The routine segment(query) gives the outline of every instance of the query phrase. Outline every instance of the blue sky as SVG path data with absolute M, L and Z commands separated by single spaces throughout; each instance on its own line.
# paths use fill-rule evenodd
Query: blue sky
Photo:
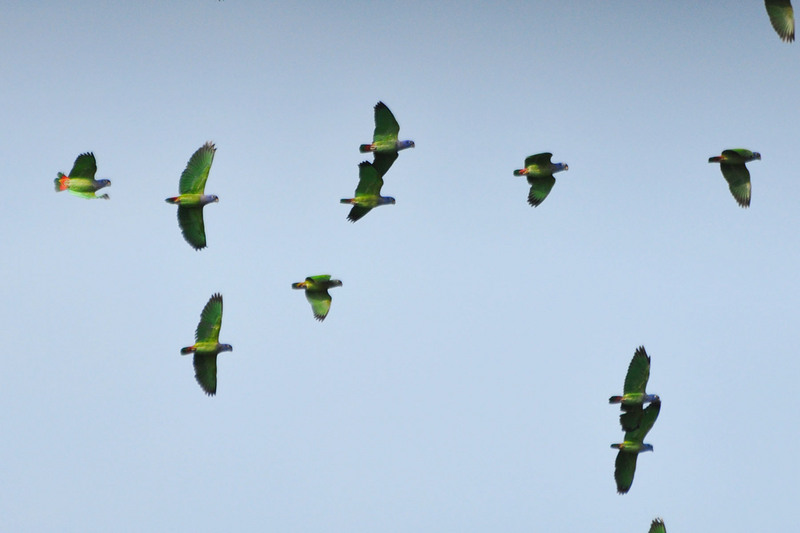
M 760 1 L 701 6 L 694 2 L 520 2 L 286 3 L 197 1 L 187 2 L 16 2 L 5 7 L 2 20 L 4 191 L 0 325 L 5 347 L 0 515 L 12 531 L 599 531 L 646 531 L 652 518 L 662 515 L 670 531 L 776 531 L 795 523 L 798 468 L 796 317 L 799 263 L 796 198 L 797 48 L 779 41 Z M 641 457 L 630 494 L 616 495 L 610 444 L 621 440 L 617 411 L 606 399 L 620 391 L 630 357 L 641 343 L 653 358 L 649 390 L 662 395 L 662 413 L 647 439 L 656 450 Z M 398 199 L 351 225 L 339 200 L 354 194 L 360 145 L 371 140 L 373 105 L 381 99 L 391 108 L 415 149 L 404 151 L 386 176 L 383 193 Z M 208 139 L 218 146 L 206 191 L 221 198 L 205 210 L 208 249 L 196 253 L 182 240 L 173 207 L 166 204 L 190 155 Z M 214 291 L 225 295 L 221 339 L 235 349 L 220 356 L 218 396 L 206 398 L 178 349 L 191 343 L 201 308 Z M 98 176 L 111 178 L 110 202 L 90 201 L 53 192 L 53 179 L 86 150 L 97 155 Z M 528 207 L 526 181 L 511 175 L 527 155 L 547 151 L 570 165 L 540 208 Z M 733 146 L 758 150 L 764 159 L 749 164 L 753 185 L 751 209 L 738 208 L 711 156 Z M 319 324 L 293 282 L 324 272 L 342 280 L 326 322 Z

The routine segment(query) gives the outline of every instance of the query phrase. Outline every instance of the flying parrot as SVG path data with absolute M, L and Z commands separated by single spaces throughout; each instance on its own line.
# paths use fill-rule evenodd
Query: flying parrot
M 709 157 L 709 163 L 720 163 L 720 167 L 723 175 L 728 183 L 730 191 L 737 202 L 741 207 L 745 208 L 750 206 L 751 193 L 751 187 L 750 174 L 745 164 L 750 161 L 762 159 L 760 153 L 741 148 L 737 149 L 725 149 L 720 156 Z
M 765 0 L 766 9 L 773 27 L 781 39 L 785 42 L 790 42 L 794 41 L 795 28 L 793 10 L 790 0 Z
M 386 173 L 398 156 L 398 151 L 416 146 L 411 140 L 398 141 L 399 125 L 389 108 L 382 102 L 378 102 L 374 107 L 375 126 L 372 143 L 360 145 L 359 149 L 360 153 L 374 152 L 374 165 L 380 178 Z
M 643 404 L 659 400 L 659 396 L 652 394 L 646 394 L 645 389 L 649 378 L 650 368 L 650 358 L 647 354 L 644 347 L 640 346 L 636 351 L 629 365 L 624 383 L 623 396 L 613 396 L 608 399 L 611 404 L 620 403 L 623 413 L 620 417 L 620 423 L 623 430 L 628 431 L 636 429 L 641 422 L 643 411 Z
M 610 445 L 611 447 L 619 450 L 615 463 L 615 478 L 618 494 L 624 494 L 628 492 L 633 482 L 638 454 L 647 451 L 653 451 L 653 446 L 642 441 L 655 423 L 661 407 L 661 401 L 657 399 L 650 403 L 648 407 L 644 409 L 639 427 L 625 433 L 624 442 Z
M 194 360 L 195 376 L 198 383 L 208 396 L 216 395 L 217 383 L 217 357 L 219 353 L 233 350 L 231 345 L 218 343 L 223 311 L 223 300 L 221 294 L 217 293 L 212 295 L 202 311 L 200 319 L 195 334 L 195 344 L 181 349 L 181 355 L 194 354 Z
M 550 192 L 555 183 L 554 173 L 568 170 L 568 165 L 564 163 L 551 163 L 552 153 L 539 153 L 525 158 L 525 168 L 513 171 L 514 176 L 527 176 L 527 180 L 531 187 L 528 196 L 528 203 L 532 206 L 537 207 L 543 202 Z
M 220 201 L 217 195 L 204 195 L 204 190 L 216 149 L 212 142 L 207 142 L 193 154 L 181 176 L 179 183 L 179 196 L 167 198 L 165 202 L 178 205 L 178 221 L 185 240 L 197 251 L 206 247 L 206 239 L 203 216 L 203 207 L 207 204 Z
M 97 169 L 95 157 L 92 153 L 84 153 L 77 157 L 68 177 L 59 171 L 55 180 L 55 188 L 56 192 L 67 190 L 74 195 L 89 199 L 99 198 L 102 199 L 109 199 L 109 195 L 105 194 L 98 196 L 94 193 L 104 187 L 110 186 L 112 182 L 108 179 L 94 180 Z
M 328 314 L 331 304 L 332 299 L 327 290 L 330 288 L 343 286 L 340 280 L 331 279 L 331 275 L 317 275 L 307 277 L 304 281 L 291 284 L 293 289 L 305 289 L 305 294 L 308 301 L 311 305 L 314 316 L 318 321 L 323 321 Z
M 365 161 L 359 164 L 359 182 L 355 191 L 355 197 L 348 199 L 340 199 L 341 204 L 354 204 L 347 217 L 349 221 L 354 222 L 366 215 L 370 210 L 378 206 L 397 203 L 393 197 L 384 197 L 379 194 L 384 182 L 372 163 Z

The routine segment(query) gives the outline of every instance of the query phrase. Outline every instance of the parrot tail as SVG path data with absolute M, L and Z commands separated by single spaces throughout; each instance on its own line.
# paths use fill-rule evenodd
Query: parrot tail
M 359 146 L 359 149 L 360 153 L 365 153 L 374 151 L 373 146 L 372 144 L 363 144 Z
M 55 188 L 56 192 L 59 192 L 68 189 L 69 177 L 65 176 L 64 174 L 59 172 L 58 177 L 54 180 L 55 184 Z
M 622 396 L 613 396 L 609 398 L 609 402 L 610 404 L 621 403 L 622 401 Z
M 186 355 L 192 353 L 194 353 L 196 350 L 197 349 L 193 346 L 189 346 L 191 347 L 185 347 L 180 350 L 181 355 Z

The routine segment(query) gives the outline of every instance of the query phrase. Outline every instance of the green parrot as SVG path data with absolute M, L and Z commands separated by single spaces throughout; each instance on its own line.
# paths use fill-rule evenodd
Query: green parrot
M 650 368 L 650 358 L 647 354 L 644 347 L 640 346 L 636 351 L 629 365 L 624 384 L 623 396 L 613 396 L 608 399 L 611 404 L 620 403 L 623 413 L 620 417 L 620 423 L 624 431 L 630 431 L 636 429 L 640 424 L 643 412 L 643 404 L 661 399 L 656 395 L 644 393 L 649 378 Z
M 741 148 L 737 149 L 725 149 L 720 156 L 709 157 L 709 163 L 720 163 L 720 167 L 723 175 L 728 183 L 730 191 L 740 206 L 745 208 L 750 206 L 751 192 L 751 187 L 750 174 L 745 165 L 747 162 L 761 159 L 760 153 Z
M 528 203 L 535 208 L 543 202 L 550 192 L 555 183 L 554 173 L 568 170 L 568 165 L 564 163 L 551 163 L 552 153 L 539 153 L 525 158 L 525 168 L 513 171 L 514 176 L 527 176 L 527 180 L 531 187 L 528 198 Z
M 212 142 L 207 142 L 193 154 L 181 176 L 179 183 L 179 196 L 167 198 L 165 202 L 178 205 L 178 219 L 184 238 L 196 251 L 206 247 L 206 239 L 203 216 L 203 207 L 210 203 L 219 201 L 217 195 L 204 195 L 204 190 L 216 149 Z
M 181 355 L 194 354 L 194 360 L 195 376 L 198 383 L 208 396 L 216 395 L 217 381 L 217 357 L 219 353 L 233 350 L 231 345 L 218 343 L 223 311 L 223 300 L 221 294 L 217 293 L 212 295 L 202 311 L 200 319 L 195 334 L 195 344 L 181 349 Z
M 794 36 L 795 28 L 793 10 L 790 0 L 765 0 L 766 9 L 773 27 L 781 39 L 785 42 L 790 42 L 794 41 Z
M 75 161 L 69 176 L 65 176 L 62 172 L 58 172 L 55 181 L 55 188 L 56 192 L 67 190 L 72 194 L 78 196 L 88 199 L 109 199 L 109 195 L 105 194 L 98 196 L 94 193 L 104 187 L 112 185 L 109 179 L 94 180 L 97 169 L 95 157 L 92 153 L 85 153 L 78 156 Z
M 372 143 L 360 145 L 359 149 L 360 153 L 374 152 L 374 160 L 373 164 L 381 177 L 386 173 L 397 158 L 400 150 L 416 147 L 414 142 L 409 140 L 398 141 L 399 125 L 391 111 L 384 103 L 379 101 L 374 107 L 375 126 Z
M 648 533 L 666 533 L 666 530 L 664 522 L 661 518 L 657 518 L 652 521 L 651 526 Z
M 291 284 L 293 289 L 305 289 L 305 294 L 308 301 L 311 305 L 314 316 L 320 322 L 324 320 L 328 313 L 330 308 L 332 299 L 328 292 L 329 287 L 330 288 L 343 286 L 340 280 L 331 279 L 331 275 L 317 275 L 307 277 L 305 281 Z
M 355 198 L 345 199 L 341 199 L 339 203 L 348 204 L 354 204 L 347 217 L 349 221 L 354 222 L 366 215 L 370 210 L 378 206 L 397 203 L 393 197 L 381 197 L 380 192 L 384 182 L 372 163 L 365 161 L 359 164 L 359 182 L 355 191 Z
M 624 442 L 610 445 L 611 447 L 619 450 L 615 463 L 615 478 L 618 494 L 624 494 L 628 492 L 633 482 L 638 454 L 647 451 L 653 451 L 653 445 L 642 442 L 654 424 L 658 416 L 661 405 L 661 400 L 654 400 L 643 412 L 639 426 L 635 429 L 625 433 Z

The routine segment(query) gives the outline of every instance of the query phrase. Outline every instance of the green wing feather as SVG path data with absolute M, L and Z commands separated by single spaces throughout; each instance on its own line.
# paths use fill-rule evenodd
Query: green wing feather
M 376 170 L 379 177 L 383 177 L 398 157 L 398 152 L 395 151 L 391 152 L 375 152 L 373 165 Z
M 622 408 L 623 412 L 620 416 L 620 424 L 623 430 L 627 432 L 635 429 L 640 426 L 643 413 L 643 404 L 636 404 L 628 405 L 622 404 Z
M 722 173 L 728 183 L 730 191 L 740 206 L 746 207 L 750 206 L 751 188 L 750 174 L 744 163 L 730 163 L 722 161 L 720 165 Z
M 620 450 L 617 455 L 615 462 L 615 479 L 618 493 L 624 494 L 629 491 L 634 479 L 638 453 L 625 452 Z
M 530 205 L 535 207 L 540 205 L 550 193 L 556 181 L 552 175 L 539 177 L 528 176 L 528 182 L 531 186 L 531 187 L 528 197 L 528 202 Z
M 364 207 L 365 206 L 354 205 L 347 217 L 348 221 L 354 222 L 360 219 L 366 215 L 366 214 L 372 210 L 372 208 Z
M 372 163 L 365 161 L 359 164 L 359 182 L 355 191 L 355 197 L 366 196 L 379 196 L 383 185 L 383 181 Z
M 645 393 L 646 386 L 649 379 L 650 367 L 650 357 L 647 355 L 644 347 L 640 346 L 636 351 L 629 365 L 624 384 L 624 394 L 633 393 Z
M 790 0 L 765 0 L 766 9 L 773 27 L 782 40 L 786 42 L 790 42 L 794 41 L 794 36 L 795 28 L 793 10 Z
M 665 525 L 663 519 L 657 518 L 652 521 L 651 526 L 648 533 L 666 533 Z
M 222 296 L 216 292 L 209 300 L 201 313 L 201 317 L 195 333 L 196 342 L 218 342 L 222 319 L 223 307 L 223 303 Z M 214 362 L 215 367 L 216 369 L 216 362 Z
M 739 162 L 744 163 L 753 160 L 754 156 L 754 152 L 750 150 L 741 148 L 735 148 L 733 149 L 727 149 L 722 151 L 722 155 L 724 156 L 732 162 Z
M 375 122 L 375 127 L 373 137 L 373 142 L 397 141 L 399 133 L 399 125 L 394 116 L 387 106 L 382 102 L 378 102 L 375 106 L 374 110 Z
M 645 437 L 653 426 L 660 412 L 661 402 L 660 400 L 655 400 L 648 405 L 648 407 L 643 410 L 641 421 L 637 427 L 629 431 L 626 431 L 624 441 L 643 443 Z
M 217 355 L 199 354 L 195 354 L 193 360 L 195 371 L 195 376 L 198 383 L 205 392 L 209 395 L 215 395 L 217 386 Z
M 192 155 L 186 167 L 181 176 L 179 184 L 179 194 L 203 194 L 205 186 L 213 160 L 216 148 L 212 142 L 207 142 Z
M 178 205 L 178 219 L 180 228 L 185 239 L 191 246 L 197 250 L 206 247 L 206 237 L 204 228 L 203 207 L 186 207 Z
M 73 195 L 88 199 L 109 199 L 109 194 L 103 194 L 98 196 L 95 191 L 86 192 L 84 191 L 77 191 L 69 189 L 68 192 Z
M 317 320 L 321 321 L 325 319 L 330 309 L 332 299 L 327 290 L 306 290 L 305 294 L 308 301 L 311 305 L 314 316 Z
M 532 165 L 535 165 L 548 167 L 551 163 L 552 153 L 541 153 L 528 156 L 525 160 L 525 167 L 528 167 Z
M 69 178 L 85 178 L 94 179 L 97 169 L 95 157 L 92 153 L 85 153 L 78 156 L 75 161 L 71 171 L 70 170 Z

